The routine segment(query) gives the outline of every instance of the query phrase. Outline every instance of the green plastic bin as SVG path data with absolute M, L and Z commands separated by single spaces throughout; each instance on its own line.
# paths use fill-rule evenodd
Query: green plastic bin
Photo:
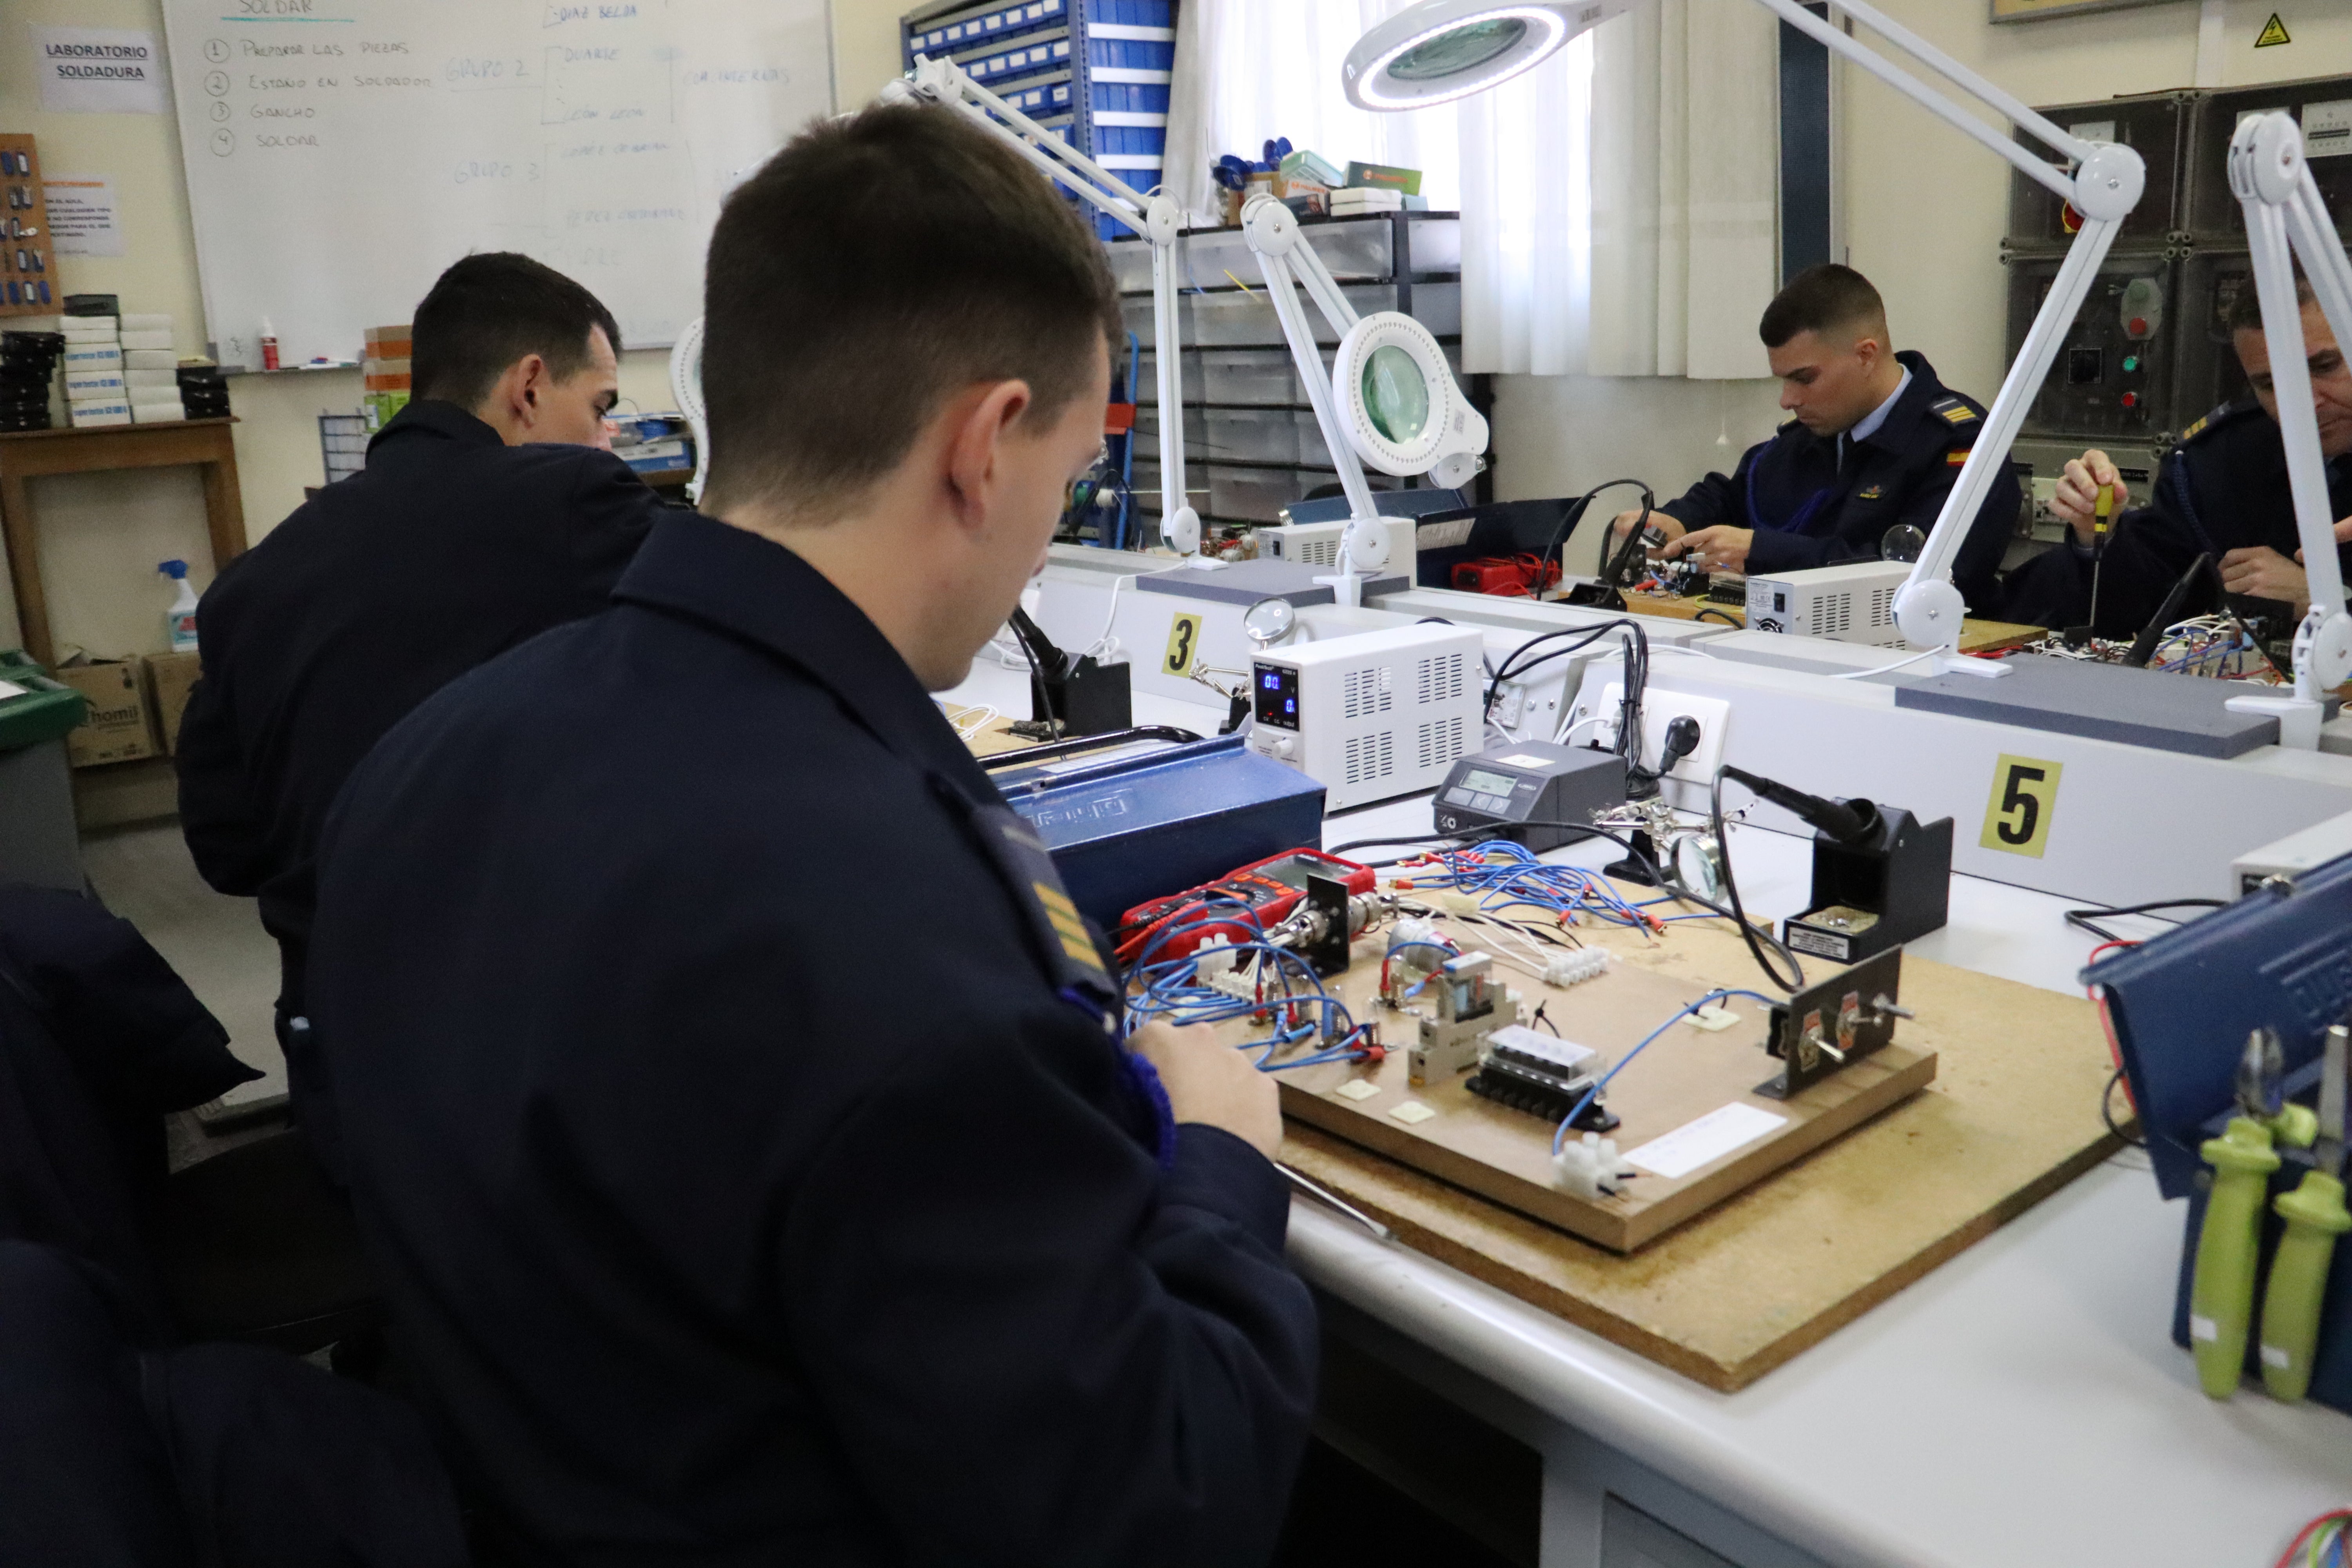
M 83 721 L 86 703 L 80 693 L 49 679 L 43 668 L 19 650 L 0 651 L 0 680 L 22 689 L 21 694 L 0 696 L 0 881 L 83 891 L 85 881 L 65 737 Z

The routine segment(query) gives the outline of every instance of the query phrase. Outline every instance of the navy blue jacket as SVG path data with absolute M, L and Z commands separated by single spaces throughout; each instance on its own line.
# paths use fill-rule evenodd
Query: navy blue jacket
M 1876 431 L 1853 446 L 1841 468 L 1838 437 L 1815 435 L 1795 420 L 1745 453 L 1732 476 L 1711 472 L 1678 500 L 1659 507 L 1694 530 L 1719 524 L 1756 531 L 1745 571 L 1753 576 L 1880 558 L 1886 531 L 1906 523 L 1929 533 L 1982 427 L 1984 406 L 1945 387 L 1924 355 L 1906 350 L 1896 356 L 1913 376 Z M 2005 463 L 1953 562 L 1952 577 L 1974 615 L 1994 614 L 2000 599 L 1996 573 L 2020 515 L 2021 492 Z
M 397 721 L 447 680 L 547 628 L 597 611 L 664 504 L 618 458 L 589 447 L 550 443 L 507 447 L 492 427 L 455 404 L 428 400 L 409 404 L 371 441 L 365 470 L 325 488 L 218 575 L 199 605 L 202 677 L 189 697 L 178 741 L 179 805 L 184 831 L 199 871 L 220 892 L 257 898 L 261 921 L 281 945 L 283 1012 L 302 1014 L 301 957 L 312 914 L 315 845 L 339 788 L 367 750 Z
M 2291 560 L 2300 549 L 2284 444 L 2278 426 L 2251 398 L 2218 408 L 2189 427 L 2179 445 L 2164 457 L 2148 502 L 2116 520 L 2097 570 L 2097 632 L 2105 637 L 2132 637 L 2158 613 L 2169 591 L 2201 552 L 2217 563 L 2231 550 L 2266 546 Z M 2060 627 L 2089 624 L 2094 574 L 2090 554 L 2072 545 L 2070 537 L 2011 575 L 2011 614 L 2032 624 Z M 2339 458 L 2328 465 L 2331 520 L 2352 514 L 2352 458 Z M 2223 598 L 2210 575 L 2194 586 L 2177 614 L 2183 618 L 2214 612 Z M 2293 606 L 2234 595 L 2231 604 L 2241 614 L 2286 620 Z M 2347 582 L 2352 582 L 2352 546 L 2337 547 Z
M 1316 1349 L 1312 1299 L 1283 1261 L 1286 1185 L 1267 1160 L 1223 1131 L 1184 1125 L 1167 1142 L 1103 1017 L 1066 999 L 1028 889 L 1000 869 L 980 837 L 996 794 L 898 654 L 857 608 L 795 554 L 750 533 L 682 512 L 660 521 L 602 616 L 550 632 L 448 686 L 389 734 L 352 777 L 326 837 L 310 982 L 356 1202 L 419 1393 L 502 1554 L 524 1564 L 1252 1563 L 1271 1552 L 1312 1405 Z

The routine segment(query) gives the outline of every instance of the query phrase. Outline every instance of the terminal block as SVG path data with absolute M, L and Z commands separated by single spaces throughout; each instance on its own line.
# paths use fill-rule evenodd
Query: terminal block
M 1430 976 L 1426 986 L 1435 996 L 1435 1016 L 1420 1018 L 1417 1039 L 1407 1049 L 1409 1083 L 1417 1088 L 1444 1081 L 1477 1065 L 1487 1037 L 1499 1028 L 1519 1023 L 1517 995 L 1492 982 L 1492 955 L 1473 952 L 1450 960 Z
M 1549 1037 L 1523 1026 L 1509 1025 L 1492 1031 L 1475 1073 L 1465 1085 L 1471 1092 L 1555 1124 L 1570 1117 L 1595 1088 L 1605 1063 L 1598 1051 L 1580 1044 Z M 1577 1130 L 1606 1133 L 1620 1124 L 1596 1093 L 1575 1121 Z

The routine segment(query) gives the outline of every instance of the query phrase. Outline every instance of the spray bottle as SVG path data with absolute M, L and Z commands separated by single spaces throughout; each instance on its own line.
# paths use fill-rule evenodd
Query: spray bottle
M 194 652 L 198 647 L 197 621 L 198 599 L 187 577 L 188 568 L 184 560 L 173 559 L 160 563 L 159 571 L 176 584 L 176 594 L 165 616 L 166 631 L 171 652 Z

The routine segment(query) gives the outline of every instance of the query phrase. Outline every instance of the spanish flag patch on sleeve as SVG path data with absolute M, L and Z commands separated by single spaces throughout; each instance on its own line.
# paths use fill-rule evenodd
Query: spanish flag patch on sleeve
M 1969 456 L 1972 449 L 1957 449 L 1948 452 L 1946 459 L 1948 467 L 1958 468 L 1964 466 Z

